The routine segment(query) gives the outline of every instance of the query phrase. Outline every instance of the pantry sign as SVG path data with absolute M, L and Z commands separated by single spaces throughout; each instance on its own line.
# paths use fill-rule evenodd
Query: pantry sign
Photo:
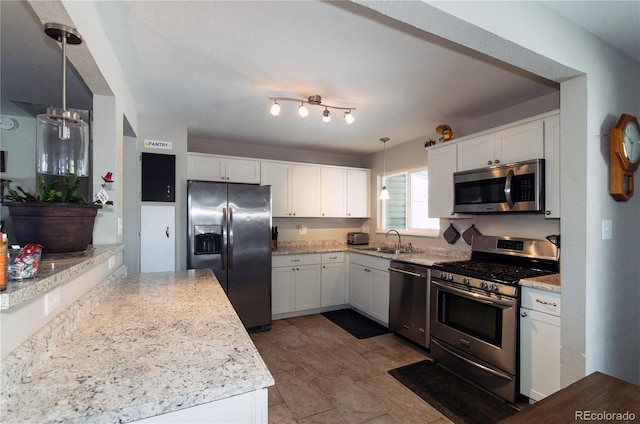
M 167 141 L 149 140 L 145 139 L 144 142 L 144 147 L 147 148 L 152 148 L 168 150 L 172 150 L 172 142 Z

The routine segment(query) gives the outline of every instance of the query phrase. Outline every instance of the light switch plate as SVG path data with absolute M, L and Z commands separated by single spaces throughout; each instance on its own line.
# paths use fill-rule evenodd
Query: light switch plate
M 610 220 L 602 220 L 602 240 L 608 240 L 612 239 L 612 221 Z

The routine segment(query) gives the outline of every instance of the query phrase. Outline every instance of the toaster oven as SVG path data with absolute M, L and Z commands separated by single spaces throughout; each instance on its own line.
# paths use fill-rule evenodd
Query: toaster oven
M 369 237 L 368 233 L 358 232 L 349 232 L 347 235 L 347 244 L 352 245 L 364 245 L 369 243 Z

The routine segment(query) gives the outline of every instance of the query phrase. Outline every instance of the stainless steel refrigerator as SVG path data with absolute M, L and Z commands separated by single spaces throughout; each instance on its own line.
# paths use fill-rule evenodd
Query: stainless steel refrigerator
M 192 269 L 208 268 L 212 269 L 244 325 L 250 331 L 268 330 L 271 325 L 271 186 L 265 186 L 197 181 L 189 180 L 188 185 L 188 253 L 187 268 Z

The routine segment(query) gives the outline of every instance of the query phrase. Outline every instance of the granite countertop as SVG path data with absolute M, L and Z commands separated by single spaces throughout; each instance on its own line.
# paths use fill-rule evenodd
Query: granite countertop
M 534 288 L 557 293 L 561 293 L 561 274 L 557 273 L 559 274 L 554 274 L 538 277 L 523 279 L 520 280 L 520 286 Z
M 370 250 L 365 250 L 374 247 L 369 245 L 355 246 L 344 244 L 338 244 L 336 245 L 310 245 L 290 246 L 282 247 L 278 246 L 278 250 L 272 252 L 273 255 L 309 254 L 318 253 L 338 252 L 342 251 L 367 255 L 392 260 L 398 260 L 419 265 L 429 266 L 439 262 L 447 262 L 463 260 L 469 258 L 470 252 L 442 249 L 433 249 L 417 250 L 411 253 L 392 254 Z
M 218 282 L 210 270 L 142 274 L 126 277 L 113 290 L 70 335 L 53 350 L 48 358 L 10 392 L 2 394 L 2 423 L 75 421 L 98 423 L 127 422 L 199 405 L 274 385 L 274 380 Z
M 426 266 L 431 266 L 435 263 L 456 261 L 469 259 L 471 252 L 444 249 L 440 248 L 432 249 L 417 250 L 413 253 L 392 254 L 379 252 L 365 249 L 373 247 L 368 245 L 356 246 L 344 244 L 322 244 L 320 245 L 295 245 L 282 247 L 278 245 L 278 250 L 271 252 L 274 255 L 310 254 L 317 253 L 336 252 L 340 251 L 356 253 L 393 260 L 398 260 L 409 263 Z M 520 285 L 526 287 L 531 287 L 557 293 L 561 292 L 561 274 L 553 274 L 545 276 L 525 279 L 520 280 Z
M 123 250 L 125 245 L 92 245 L 84 252 L 69 254 L 43 255 L 40 264 L 37 277 L 20 281 L 8 281 L 7 290 L 0 293 L 0 310 L 6 310 L 22 304 L 54 288 L 64 281 L 87 270 L 96 264 L 104 262 L 107 258 Z

